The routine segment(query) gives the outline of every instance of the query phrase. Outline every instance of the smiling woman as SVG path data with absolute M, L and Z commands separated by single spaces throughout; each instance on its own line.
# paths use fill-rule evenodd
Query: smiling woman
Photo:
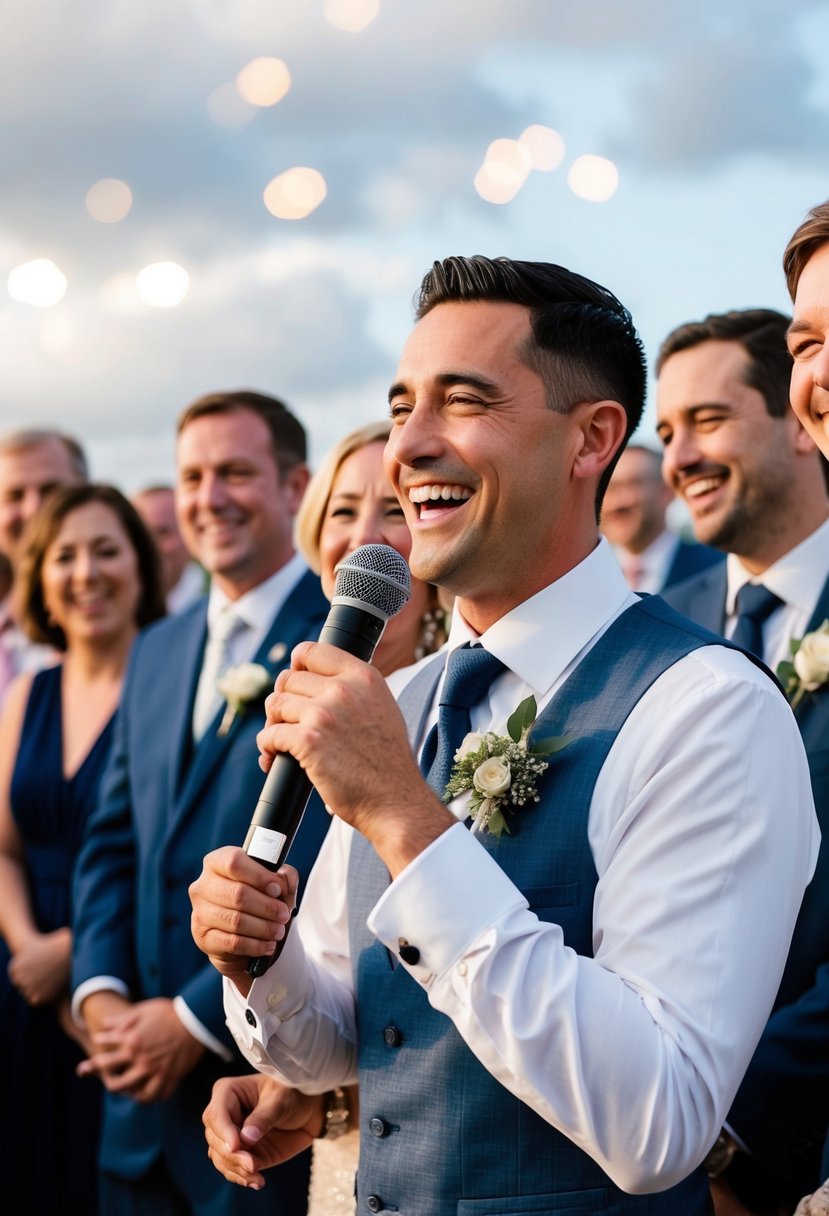
M 96 1157 L 100 1091 L 73 1075 L 87 1045 L 68 1013 L 69 967 L 72 943 L 70 897 L 73 866 L 111 742 L 114 718 L 131 643 L 138 629 L 164 614 L 158 561 L 153 542 L 133 506 L 115 488 L 81 484 L 52 492 L 25 535 L 20 577 L 18 615 L 30 636 L 58 650 L 62 661 L 35 676 L 23 676 L 10 688 L 0 726 L 0 934 L 0 1028 L 5 1046 L 0 1063 L 0 1120 L 6 1130 L 0 1148 L 5 1202 L 9 1211 L 63 1213 L 96 1211 Z M 38 1126 L 36 1145 L 29 1129 Z

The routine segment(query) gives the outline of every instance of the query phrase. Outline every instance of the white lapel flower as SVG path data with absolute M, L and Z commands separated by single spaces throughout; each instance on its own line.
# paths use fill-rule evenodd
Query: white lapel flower
M 227 669 L 217 682 L 217 688 L 227 703 L 217 734 L 222 737 L 228 733 L 235 719 L 250 702 L 263 699 L 273 686 L 273 675 L 261 664 L 246 662 Z
M 535 785 L 537 780 L 550 765 L 542 758 L 564 748 L 569 740 L 565 737 L 554 737 L 531 742 L 529 737 L 537 715 L 537 703 L 532 695 L 521 703 L 507 722 L 508 735 L 468 733 L 455 753 L 454 764 L 444 795 L 446 802 L 466 791 L 470 791 L 470 812 L 473 816 L 473 831 L 490 833 L 498 837 L 505 831 L 510 834 L 505 814 L 511 814 L 520 807 L 541 801 Z
M 800 639 L 791 639 L 790 646 L 792 660 L 779 663 L 776 673 L 795 709 L 806 693 L 814 693 L 829 681 L 829 620 L 825 620 L 817 630 L 807 633 Z

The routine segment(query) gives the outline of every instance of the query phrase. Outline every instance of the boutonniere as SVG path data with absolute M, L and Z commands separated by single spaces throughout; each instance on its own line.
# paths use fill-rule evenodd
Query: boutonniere
M 779 663 L 776 672 L 794 709 L 806 694 L 816 691 L 829 681 L 829 620 L 825 620 L 818 630 L 807 633 L 800 639 L 791 639 L 790 648 L 792 660 Z
M 272 690 L 274 677 L 270 671 L 260 664 L 247 662 L 227 669 L 217 681 L 217 688 L 227 704 L 217 732 L 220 737 L 227 735 L 237 716 L 253 701 L 261 700 L 267 692 Z
M 504 831 L 511 834 L 505 816 L 526 805 L 540 802 L 536 786 L 537 780 L 549 766 L 544 757 L 562 749 L 570 740 L 565 737 L 553 737 L 531 742 L 529 737 L 537 716 L 537 703 L 532 695 L 518 706 L 507 722 L 507 735 L 468 733 L 454 757 L 454 765 L 443 797 L 447 802 L 463 792 L 471 791 L 470 810 L 474 817 L 472 830 L 500 836 Z

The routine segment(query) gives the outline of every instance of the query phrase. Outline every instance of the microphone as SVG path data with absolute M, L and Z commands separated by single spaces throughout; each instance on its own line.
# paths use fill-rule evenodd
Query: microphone
M 330 610 L 318 640 L 332 645 L 369 663 L 389 618 L 397 614 L 408 600 L 410 592 L 410 576 L 407 564 L 397 551 L 386 545 L 368 544 L 355 550 L 335 567 L 336 581 Z M 299 827 L 312 790 L 312 783 L 297 760 L 290 753 L 278 753 L 267 775 L 243 845 L 244 851 L 271 871 L 276 871 L 284 861 Z M 247 973 L 255 978 L 262 976 L 277 956 L 278 950 L 274 955 L 250 960 Z

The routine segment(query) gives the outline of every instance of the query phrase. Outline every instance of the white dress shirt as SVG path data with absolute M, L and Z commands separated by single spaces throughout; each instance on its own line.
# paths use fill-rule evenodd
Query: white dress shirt
M 769 1014 L 780 980 L 801 898 L 814 867 L 819 839 L 803 745 L 790 708 L 773 684 L 741 654 L 713 645 L 699 649 L 667 669 L 639 702 L 620 731 L 594 785 L 587 830 L 598 877 L 593 914 L 593 957 L 579 956 L 564 944 L 559 926 L 538 921 L 520 892 L 471 833 L 459 825 L 442 834 L 391 883 L 369 917 L 369 928 L 396 955 L 400 938 L 417 943 L 421 959 L 407 968 L 434 1007 L 450 1018 L 474 1054 L 502 1084 L 593 1157 L 623 1190 L 663 1190 L 685 1177 L 712 1145 Z M 324 1091 L 357 1077 L 356 1025 L 347 926 L 347 870 L 352 829 L 336 818 L 309 879 L 300 915 L 280 959 L 251 989 L 247 1001 L 225 980 L 227 1024 L 251 1064 L 310 1091 Z M 491 626 L 481 641 L 509 667 L 472 714 L 473 730 L 504 733 L 508 716 L 531 691 L 542 708 L 618 614 L 634 602 L 606 540 L 581 565 Z M 456 612 L 447 650 L 471 638 L 470 630 Z M 466 794 L 451 804 L 462 819 Z
M 630 583 L 634 590 L 650 594 L 657 594 L 664 586 L 672 563 L 680 543 L 680 537 L 666 528 L 658 537 L 639 554 L 632 554 L 618 546 L 615 551 L 626 577 L 629 567 L 635 566 L 638 572 L 634 584 Z
M 741 586 L 750 581 L 760 582 L 784 601 L 783 605 L 772 612 L 763 626 L 763 660 L 773 672 L 780 662 L 791 658 L 790 639 L 803 636 L 829 573 L 829 519 L 807 538 L 777 561 L 759 576 L 752 575 L 735 554 L 729 554 L 727 558 L 726 636 L 731 637 L 736 626 L 735 600 Z
M 235 601 L 231 601 L 219 587 L 212 584 L 207 611 L 208 633 L 212 625 L 231 603 L 236 614 L 245 622 L 246 628 L 237 633 L 230 643 L 231 663 L 236 664 L 252 659 L 260 648 L 276 616 L 295 587 L 309 568 L 300 555 L 296 554 L 281 569 Z M 228 1062 L 232 1057 L 224 1044 L 213 1035 L 195 1015 L 180 995 L 173 998 L 174 1009 L 188 1032 L 208 1049 Z M 127 987 L 119 978 L 111 976 L 96 976 L 88 979 L 75 990 L 72 999 L 72 1012 L 76 1022 L 82 1027 L 81 1008 L 85 999 L 97 991 L 110 990 L 125 996 L 129 995 Z M 285 656 L 281 653 L 271 658 L 274 664 L 281 664 Z

